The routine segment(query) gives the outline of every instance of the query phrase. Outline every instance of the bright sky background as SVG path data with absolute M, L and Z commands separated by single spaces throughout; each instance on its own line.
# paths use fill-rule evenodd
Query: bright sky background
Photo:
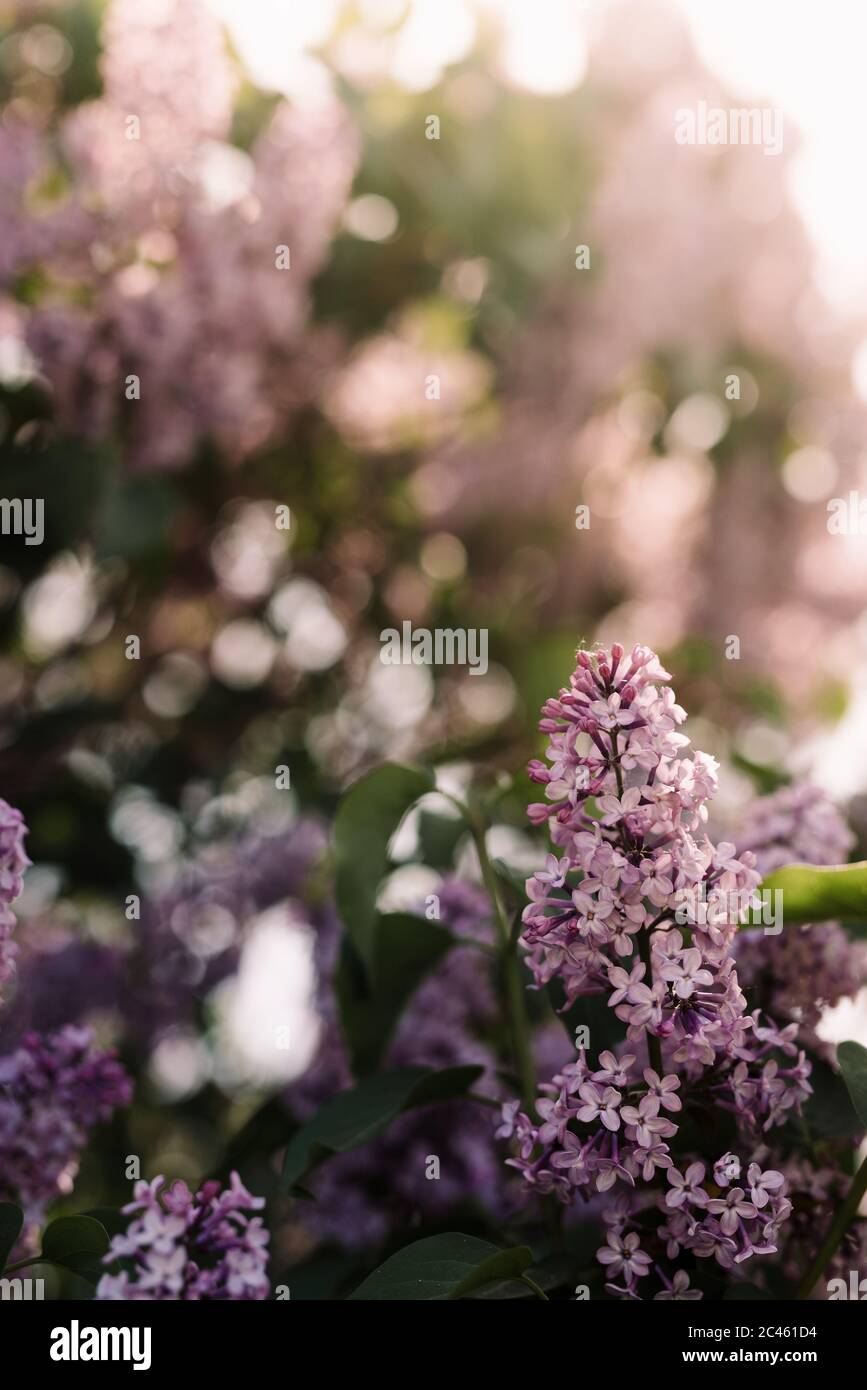
M 781 107 L 801 131 L 803 144 L 793 171 L 793 194 L 821 256 L 823 285 L 840 305 L 867 304 L 867 193 L 862 168 L 862 139 L 867 123 L 867 86 L 863 71 L 867 39 L 867 6 L 860 0 L 796 0 L 669 0 L 688 18 L 703 59 L 739 94 Z M 509 31 L 504 60 L 514 78 L 537 90 L 562 90 L 581 81 L 586 67 L 584 34 L 613 0 L 479 0 L 480 5 L 503 16 Z M 279 88 L 297 88 L 311 69 L 305 53 L 328 37 L 339 0 L 317 0 L 314 5 L 288 0 L 208 0 L 229 24 L 245 60 L 260 80 Z M 443 65 L 460 57 L 472 42 L 475 26 L 473 0 L 415 0 L 389 68 L 407 86 L 423 88 L 435 82 Z M 379 30 L 402 12 L 405 0 L 359 0 L 371 45 Z
M 825 0 L 818 6 L 811 0 L 677 0 L 679 10 L 688 15 L 703 59 L 735 88 L 769 99 L 794 117 L 804 140 L 793 174 L 793 195 L 822 256 L 824 287 L 845 305 L 857 297 L 867 302 L 867 190 L 863 170 L 863 143 L 867 119 L 867 84 L 864 77 L 864 56 L 867 45 L 867 6 L 859 0 Z

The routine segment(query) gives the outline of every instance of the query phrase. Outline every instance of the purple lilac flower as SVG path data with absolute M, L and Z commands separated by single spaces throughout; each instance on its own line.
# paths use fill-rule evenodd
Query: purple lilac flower
M 95 1050 L 90 1030 L 70 1026 L 53 1035 L 26 1034 L 19 1049 L 0 1059 L 0 1197 L 21 1203 L 28 1223 L 39 1223 L 49 1202 L 71 1192 L 80 1156 L 93 1126 L 106 1120 L 116 1107 L 128 1104 L 133 1086 L 113 1053 Z
M 115 1236 L 104 1261 L 107 1265 L 123 1259 L 131 1265 L 118 1274 L 103 1274 L 94 1296 L 100 1301 L 242 1301 L 263 1300 L 268 1296 L 267 1261 L 268 1233 L 260 1217 L 248 1214 L 264 1207 L 264 1199 L 251 1196 L 234 1171 L 227 1189 L 222 1190 L 219 1181 L 207 1181 L 194 1196 L 184 1182 L 178 1181 L 161 1194 L 164 1177 L 135 1183 L 134 1200 L 121 1210 L 135 1217 L 124 1234 Z
M 704 830 L 717 767 L 705 754 L 686 755 L 688 740 L 676 730 L 686 715 L 664 683 L 669 677 L 651 651 L 636 646 L 628 658 L 617 643 L 609 651 L 579 652 L 570 687 L 544 706 L 541 728 L 550 738 L 546 764 L 531 763 L 530 774 L 549 799 L 528 808 L 534 824 L 547 822 L 561 858 L 528 881 L 524 940 L 538 987 L 558 976 L 570 1003 L 585 994 L 602 993 L 625 1029 L 629 1055 L 604 1052 L 594 1069 L 583 1050 L 541 1087 L 540 1124 L 511 1110 L 504 1125 L 520 1143 L 519 1155 L 508 1160 L 536 1190 L 552 1192 L 567 1205 L 609 1189 L 618 1196 L 601 1262 L 619 1282 L 606 1285 L 616 1295 L 636 1299 L 658 1251 L 673 1261 L 683 1250 L 732 1270 L 753 1256 L 776 1252 L 777 1231 L 793 1211 L 782 1172 L 762 1164 L 767 1132 L 782 1124 L 810 1095 L 810 1065 L 794 1041 L 795 1025 L 780 1029 L 757 1010 L 748 1015 L 732 957 L 734 938 L 760 879 L 751 853 L 738 857 L 732 843 L 713 844 Z M 676 1163 L 671 1147 L 692 1104 L 730 1112 L 747 1159 L 727 1152 L 714 1167 L 748 1176 L 722 1189 L 707 1178 L 707 1165 L 689 1154 Z M 675 1281 L 658 1268 L 669 1294 Z M 656 1214 L 648 1218 L 646 1206 L 656 1198 Z
M 248 921 L 278 902 L 305 897 L 307 882 L 328 843 L 324 825 L 311 818 L 301 818 L 277 833 L 250 833 L 207 846 L 184 863 L 175 882 L 164 891 L 144 899 L 124 973 L 123 1009 L 126 1028 L 141 1044 L 150 1045 L 165 1031 L 193 1018 L 198 1005 L 212 989 L 236 970 Z M 329 907 L 312 905 L 304 910 L 314 926 Z
M 18 114 L 0 136 L 0 210 L 10 235 L 0 258 L 0 274 L 13 295 L 17 279 L 35 264 L 52 264 L 53 281 L 32 305 L 13 304 L 10 323 L 25 339 L 50 387 L 58 420 L 66 429 L 93 438 L 120 437 L 130 466 L 141 469 L 179 468 L 209 439 L 237 459 L 261 446 L 318 393 L 342 350 L 333 331 L 309 326 L 310 283 L 322 265 L 351 184 L 357 158 L 357 140 L 345 109 L 330 96 L 278 102 L 247 152 L 230 142 L 237 77 L 219 21 L 201 0 L 146 5 L 142 0 L 111 0 L 103 22 L 100 98 L 76 104 L 45 131 L 36 115 Z M 34 183 L 55 180 L 62 170 L 65 194 L 37 211 L 29 194 Z M 142 388 L 134 410 L 124 410 L 124 382 L 137 376 Z
M 753 989 L 760 1004 L 774 1015 L 797 1022 L 800 1039 L 816 1051 L 827 1051 L 815 1032 L 822 1010 L 856 994 L 867 981 L 867 946 L 851 940 L 839 923 L 831 922 L 786 926 L 784 943 L 777 936 L 766 936 L 760 929 L 740 933 L 736 946 L 737 973 L 744 987 Z M 837 807 L 818 788 L 807 782 L 797 782 L 751 803 L 735 836 L 738 852 L 749 851 L 755 855 L 759 872 L 764 876 L 783 865 L 795 862 L 829 865 L 846 862 L 855 838 Z
M 763 877 L 780 867 L 793 862 L 827 865 L 845 862 L 856 840 L 840 811 L 824 792 L 810 782 L 801 780 L 755 800 L 748 806 L 735 837 L 739 853 L 748 850 L 755 854 L 757 868 Z
M 56 930 L 53 923 L 29 919 L 27 940 L 22 942 L 15 993 L 0 1017 L 0 1055 L 18 1045 L 25 1032 L 51 1033 L 69 1024 L 83 1024 L 95 1015 L 109 1013 L 121 1007 L 125 986 L 124 955 L 116 947 L 102 942 L 81 940 L 63 928 Z
M 94 1013 L 115 1011 L 126 1040 L 148 1051 L 167 1029 L 194 1022 L 197 1009 L 208 992 L 236 969 L 248 920 L 285 899 L 304 901 L 304 915 L 314 926 L 333 911 L 327 903 L 309 902 L 307 885 L 327 845 L 327 829 L 316 819 L 304 817 L 282 829 L 265 834 L 252 831 L 211 845 L 187 859 L 172 886 L 143 899 L 141 920 L 130 922 L 128 943 L 116 944 L 81 940 L 75 928 L 59 914 L 29 922 L 28 940 L 21 946 L 18 989 L 1 1016 L 0 1051 L 15 1044 L 26 1030 L 49 1031 L 70 1023 L 86 1022 Z
M 10 906 L 21 893 L 23 872 L 30 863 L 23 846 L 24 837 L 27 832 L 21 813 L 4 801 L 0 799 L 0 987 L 11 978 L 14 972 L 14 960 L 17 948 L 11 939 L 17 920 Z

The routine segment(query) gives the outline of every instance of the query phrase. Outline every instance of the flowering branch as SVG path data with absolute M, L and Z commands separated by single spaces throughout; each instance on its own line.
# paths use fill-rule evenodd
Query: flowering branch
M 510 1026 L 510 1033 L 522 1099 L 529 1113 L 533 1113 L 536 1081 L 525 998 L 525 989 L 518 952 L 518 936 L 511 931 L 502 902 L 499 886 L 487 848 L 485 822 L 479 811 L 454 798 L 450 798 L 459 808 L 470 830 L 476 850 L 483 882 L 491 902 L 499 938 L 500 954 Z
M 609 651 L 579 651 L 570 686 L 545 704 L 540 729 L 548 735 L 547 762 L 530 763 L 530 777 L 545 790 L 546 801 L 528 807 L 533 824 L 548 824 L 556 851 L 528 882 L 523 941 L 538 986 L 560 977 L 568 1006 L 586 995 L 601 995 L 625 1027 L 627 1055 L 605 1050 L 591 1063 L 583 1038 L 577 1057 L 542 1087 L 537 1124 L 513 1102 L 505 1107 L 500 1136 L 517 1138 L 519 1155 L 508 1160 L 536 1190 L 567 1202 L 612 1190 L 607 1243 L 598 1253 L 611 1294 L 636 1300 L 638 1283 L 654 1273 L 662 1285 L 652 1298 L 699 1298 L 686 1269 L 670 1268 L 682 1251 L 733 1270 L 752 1257 L 776 1252 L 778 1231 L 793 1211 L 782 1172 L 764 1166 L 768 1134 L 810 1095 L 810 1065 L 794 1043 L 796 1024 L 780 1030 L 757 1011 L 748 1016 L 734 966 L 732 945 L 760 881 L 752 853 L 738 857 L 732 844 L 713 845 L 703 828 L 716 784 L 716 763 L 705 754 L 684 755 L 689 741 L 677 728 L 687 716 L 664 683 L 670 679 L 650 650 L 636 645 L 628 657 L 617 643 Z M 705 1128 L 708 1107 L 730 1114 L 747 1161 L 730 1151 L 707 1163 L 691 1149 L 681 1130 L 687 1117 Z

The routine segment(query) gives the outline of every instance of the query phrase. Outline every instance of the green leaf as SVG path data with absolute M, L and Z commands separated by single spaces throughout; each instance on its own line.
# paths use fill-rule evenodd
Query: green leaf
M 102 1225 L 110 1239 L 116 1235 L 125 1233 L 129 1223 L 129 1217 L 124 1215 L 120 1208 L 90 1208 L 81 1214 L 94 1219 Z
M 392 836 L 406 812 L 416 801 L 435 788 L 432 774 L 420 769 L 385 763 L 357 781 L 342 799 L 335 818 L 333 837 L 337 906 L 346 929 L 365 963 L 371 965 L 375 942 L 377 891 L 388 866 L 388 847 Z
M 761 891 L 780 892 L 784 924 L 821 922 L 833 919 L 858 921 L 867 918 L 867 861 L 853 864 L 826 867 L 798 864 L 789 865 L 773 872 L 764 879 L 761 887 Z
M 400 1114 L 409 1109 L 462 1096 L 484 1070 L 477 1066 L 463 1066 L 439 1070 L 416 1067 L 405 1067 L 367 1078 L 356 1086 L 333 1097 L 292 1138 L 286 1152 L 282 1179 L 284 1188 L 290 1190 L 321 1160 L 333 1154 L 347 1152 L 372 1141 Z
M 853 1138 L 862 1132 L 863 1126 L 854 1110 L 847 1086 L 839 1074 L 823 1060 L 810 1055 L 811 1067 L 810 1082 L 813 1092 L 802 1108 L 802 1118 L 811 1140 L 819 1142 Z
M 528 875 L 512 866 L 500 858 L 494 858 L 491 863 L 498 879 L 506 888 L 509 893 L 516 897 L 522 908 L 526 902 L 526 884 Z
M 23 1226 L 23 1211 L 15 1204 L 3 1201 L 0 1205 L 0 1274 L 4 1269 L 10 1254 L 18 1239 Z
M 570 1038 L 575 1042 L 576 1029 L 580 1026 L 586 1026 L 589 1036 L 588 1053 L 597 1056 L 603 1050 L 614 1048 L 624 1038 L 624 1026 L 607 1003 L 607 995 L 601 994 L 580 996 L 564 1012 L 565 994 L 561 980 L 555 977 L 545 987 L 551 1005 Z
M 467 827 L 461 815 L 448 816 L 442 815 L 423 809 L 419 816 L 419 856 L 423 863 L 432 868 L 445 871 L 452 866 L 456 849 L 461 837 L 467 833 Z
M 369 1276 L 350 1296 L 350 1300 L 441 1301 L 458 1299 L 491 1282 L 519 1277 L 532 1263 L 532 1251 L 526 1246 L 501 1249 L 487 1241 L 460 1233 L 447 1233 L 426 1238 L 400 1250 Z
M 68 1269 L 94 1284 L 105 1270 L 101 1259 L 109 1250 L 109 1237 L 101 1222 L 89 1216 L 59 1217 L 45 1229 L 42 1239 L 42 1258 Z
M 349 937 L 344 939 L 335 980 L 343 1030 L 349 1047 L 354 1073 L 358 1076 L 366 1075 L 377 1066 L 388 1043 L 403 1007 L 427 974 L 443 957 L 455 939 L 446 929 L 434 922 L 406 913 L 377 915 L 374 923 L 372 966 L 368 974 L 356 949 Z
M 241 1127 L 228 1141 L 217 1167 L 209 1175 L 226 1181 L 232 1169 L 242 1169 L 253 1154 L 270 1154 L 284 1147 L 297 1128 L 282 1097 L 278 1095 L 271 1097 L 255 1110 Z M 99 1216 L 98 1211 L 90 1214 Z
M 863 1127 L 867 1129 L 867 1049 L 855 1041 L 848 1041 L 839 1045 L 837 1051 L 837 1059 L 854 1108 Z
M 177 501 L 173 491 L 163 478 L 135 476 L 112 481 L 96 523 L 95 541 L 98 559 L 118 556 L 133 562 L 140 562 L 147 553 L 166 546 Z

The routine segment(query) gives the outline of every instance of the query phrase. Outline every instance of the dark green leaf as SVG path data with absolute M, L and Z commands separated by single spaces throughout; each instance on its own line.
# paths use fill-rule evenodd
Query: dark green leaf
M 377 1066 L 404 1006 L 428 972 L 440 961 L 455 939 L 448 931 L 436 923 L 409 913 L 377 915 L 374 923 L 372 969 L 367 972 L 350 938 L 344 940 L 335 980 L 343 1030 L 349 1047 L 354 1072 L 358 1076 L 365 1075 Z
M 451 868 L 458 842 L 467 831 L 466 822 L 458 815 L 446 817 L 423 809 L 419 816 L 419 856 L 424 864 L 439 871 Z
M 270 1154 L 283 1147 L 296 1129 L 282 1096 L 272 1096 L 253 1112 L 242 1126 L 229 1140 L 217 1167 L 210 1176 L 226 1179 L 233 1168 L 243 1167 L 252 1154 Z
M 854 1110 L 847 1087 L 840 1075 L 821 1059 L 811 1056 L 812 1068 L 809 1081 L 814 1091 L 802 1108 L 802 1118 L 811 1140 L 819 1142 L 856 1137 L 864 1128 Z
M 363 1272 L 364 1262 L 358 1255 L 332 1249 L 315 1250 L 306 1260 L 293 1265 L 273 1281 L 275 1288 L 281 1285 L 287 1286 L 291 1301 L 326 1301 L 343 1297 L 346 1290 L 352 1287 Z
M 386 763 L 360 779 L 342 799 L 335 818 L 333 838 L 337 906 L 346 929 L 365 963 L 371 966 L 374 947 L 377 891 L 388 866 L 388 848 L 391 838 L 407 810 L 424 795 L 435 788 L 431 773 L 419 769 Z
M 23 1211 L 14 1203 L 2 1202 L 0 1206 L 0 1274 L 4 1269 L 10 1254 L 18 1239 L 23 1225 Z
M 283 1170 L 283 1188 L 292 1189 L 316 1163 L 333 1154 L 346 1152 L 374 1140 L 394 1118 L 406 1110 L 464 1095 L 483 1070 L 476 1065 L 437 1070 L 415 1067 L 402 1068 L 371 1077 L 333 1097 L 293 1137 L 287 1149 Z
M 843 1077 L 854 1107 L 863 1128 L 867 1128 L 867 1049 L 855 1041 L 847 1041 L 838 1046 L 837 1057 Z
M 458 1299 L 490 1283 L 520 1276 L 532 1263 L 532 1251 L 524 1246 L 504 1250 L 484 1240 L 458 1233 L 447 1233 L 426 1238 L 400 1250 L 369 1276 L 350 1296 L 351 1300 L 438 1301 Z
M 125 1233 L 129 1223 L 129 1217 L 124 1215 L 119 1208 L 92 1208 L 80 1214 L 84 1216 L 91 1217 L 101 1224 L 110 1238 L 115 1235 Z
M 613 1047 L 624 1039 L 624 1026 L 607 1003 L 607 995 L 601 994 L 581 996 L 564 1012 L 565 995 L 561 981 L 555 977 L 546 987 L 549 1000 L 557 1015 L 573 1042 L 578 1026 L 587 1026 L 589 1036 L 588 1053 L 598 1056 L 599 1052 Z
M 557 1289 L 566 1289 L 571 1294 L 576 1284 L 589 1282 L 576 1266 L 574 1258 L 568 1255 L 553 1254 L 537 1260 L 525 1271 L 546 1295 Z M 489 1284 L 469 1295 L 475 1300 L 483 1301 L 534 1300 L 539 1296 L 517 1276 Z M 592 1272 L 594 1276 L 600 1273 L 602 1267 L 596 1264 Z
M 75 1273 L 93 1283 L 105 1272 L 101 1257 L 108 1252 L 109 1237 L 101 1222 L 89 1216 L 60 1217 L 51 1223 L 42 1234 L 42 1257 Z

